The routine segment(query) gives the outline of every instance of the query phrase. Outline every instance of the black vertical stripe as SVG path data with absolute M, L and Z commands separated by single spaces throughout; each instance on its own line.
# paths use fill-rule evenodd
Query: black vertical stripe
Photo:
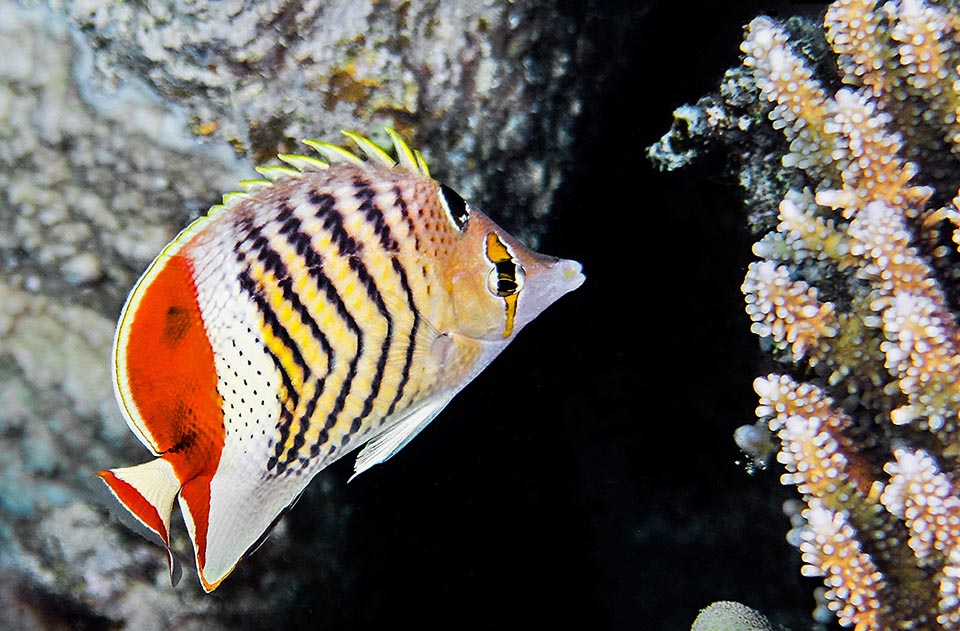
M 328 256 L 341 256 L 363 287 L 366 295 L 386 322 L 386 330 L 367 395 L 358 414 L 345 429 L 340 445 L 344 446 L 361 428 L 382 390 L 388 357 L 397 334 L 395 320 L 376 281 L 371 275 L 362 258 L 365 248 L 379 249 L 387 256 L 406 297 L 406 303 L 413 316 L 413 322 L 407 334 L 408 342 L 399 381 L 387 411 L 387 416 L 392 415 L 403 399 L 409 383 L 421 320 L 405 268 L 397 255 L 401 248 L 376 202 L 376 193 L 370 182 L 355 177 L 352 191 L 358 203 L 358 211 L 376 236 L 376 241 L 360 242 L 346 230 L 344 213 L 338 208 L 337 197 L 322 190 L 307 190 L 307 202 L 298 207 L 291 207 L 289 200 L 281 201 L 272 220 L 279 224 L 278 235 L 288 243 L 303 262 L 306 272 L 349 331 L 356 336 L 356 354 L 350 358 L 340 389 L 329 411 L 324 410 L 325 419 L 316 441 L 309 447 L 309 459 L 301 455 L 312 418 L 316 413 L 323 390 L 319 383 L 297 420 L 299 429 L 290 438 L 294 419 L 281 424 L 280 439 L 267 466 L 281 473 L 291 474 L 306 468 L 329 442 L 329 432 L 336 426 L 352 392 L 361 359 L 366 351 L 364 331 L 348 309 L 335 284 L 326 274 L 323 254 L 314 248 L 313 236 L 304 230 L 303 221 L 307 213 L 311 213 L 330 237 L 335 251 Z M 278 289 L 323 346 L 333 371 L 336 352 L 293 288 L 294 281 L 280 256 L 270 245 L 270 240 L 246 221 L 251 254 L 278 279 Z M 397 207 L 419 250 L 419 236 L 399 186 L 394 186 Z M 299 359 L 293 360 L 303 368 L 303 353 L 298 353 Z M 288 345 L 282 336 L 277 335 L 284 345 Z M 338 446 L 330 445 L 329 451 L 335 451 Z
M 371 391 L 365 399 L 360 415 L 353 419 L 349 428 L 343 437 L 341 445 L 360 429 L 363 419 L 369 415 L 381 387 L 387 358 L 392 341 L 394 324 L 391 315 L 375 282 L 358 254 L 363 251 L 364 245 L 353 238 L 345 229 L 342 216 L 336 206 L 335 199 L 330 195 L 311 191 L 311 201 L 319 209 L 323 209 L 325 214 L 322 218 L 324 227 L 330 232 L 341 256 L 345 256 L 351 270 L 356 274 L 371 301 L 376 305 L 378 312 L 386 319 L 387 331 L 380 350 L 375 373 L 371 381 Z M 374 204 L 372 191 L 368 184 L 361 185 L 356 183 L 358 193 L 366 190 L 369 194 L 367 199 L 368 209 L 365 213 L 365 218 L 369 223 L 371 215 L 378 217 L 385 233 L 381 233 L 381 241 L 396 244 L 386 225 L 382 221 L 382 211 Z M 352 383 L 345 381 L 343 394 L 344 402 Z M 342 408 L 341 404 L 338 410 L 331 415 L 334 420 Z M 364 202 L 361 198 L 361 207 Z
M 286 330 L 281 326 L 275 313 L 263 298 L 261 293 L 255 282 L 245 268 L 239 275 L 240 288 L 247 293 L 255 303 L 266 325 L 281 342 L 284 346 L 291 350 L 295 362 L 303 365 L 303 359 L 296 346 L 290 338 Z M 277 358 L 276 363 L 280 372 L 282 381 L 288 390 L 294 409 L 299 402 L 299 394 L 293 386 L 291 379 Z M 280 439 L 277 444 L 282 446 L 286 441 L 293 421 L 293 414 L 281 419 L 278 429 L 280 433 Z M 268 461 L 268 469 L 271 468 L 272 461 Z
M 294 410 L 297 403 L 293 403 L 293 397 L 290 397 L 292 406 L 281 405 L 280 417 L 275 428 L 279 433 L 279 438 L 273 444 L 274 450 L 274 454 L 270 456 L 267 462 L 267 470 L 270 471 L 279 465 L 279 458 L 282 451 L 282 447 L 289 435 L 289 430 L 292 425 L 294 418 Z M 281 373 L 285 375 L 277 357 L 271 353 L 270 354 Z M 288 392 L 292 394 L 292 385 Z M 297 394 L 296 401 L 299 401 L 299 394 Z
M 421 251 L 421 246 L 418 233 L 412 219 L 407 205 L 405 199 L 399 186 L 395 185 L 393 190 L 395 197 L 395 203 L 400 210 L 402 216 L 408 226 L 409 232 L 414 238 L 414 246 L 417 251 Z
M 269 240 L 262 233 L 262 229 L 248 224 L 248 240 L 251 244 L 250 251 L 277 280 L 277 285 L 286 301 L 293 307 L 301 321 L 309 328 L 312 336 L 318 341 L 327 357 L 328 373 L 333 369 L 336 359 L 334 351 L 327 337 L 293 288 L 293 280 L 280 256 L 270 245 Z M 305 442 L 305 434 L 309 427 L 309 420 L 315 412 L 317 403 L 325 388 L 325 375 L 316 380 L 314 393 L 300 417 L 296 419 L 291 416 L 279 427 L 281 439 L 275 446 L 275 455 L 268 463 L 268 469 L 277 466 L 277 473 L 283 473 L 289 461 L 293 459 Z M 304 238 L 309 242 L 309 238 L 299 231 L 299 221 L 287 205 L 283 203 L 277 217 L 284 221 L 279 232 L 296 235 L 291 242 L 296 250 L 310 253 L 315 257 L 305 261 L 315 269 L 322 267 L 322 260 L 312 248 L 304 246 Z M 303 358 L 302 352 L 287 334 L 283 344 L 296 351 L 295 360 L 304 369 L 304 383 L 311 374 Z M 280 460 L 294 420 L 299 424 L 287 458 Z
M 309 328 L 312 336 L 318 340 L 328 359 L 328 366 L 332 367 L 335 360 L 333 350 L 327 337 L 293 288 L 293 279 L 278 253 L 269 246 L 269 242 L 260 233 L 260 229 L 253 229 L 257 232 L 251 232 L 251 236 L 255 236 L 254 246 L 262 240 L 265 244 L 258 254 L 258 258 L 271 273 L 278 279 L 277 286 L 281 291 L 284 299 L 293 307 L 301 321 Z M 299 227 L 299 220 L 291 214 L 280 230 L 282 235 L 284 229 L 295 230 Z M 322 265 L 322 259 L 314 264 Z M 309 250 L 319 257 L 313 249 Z
M 408 306 L 413 315 L 413 323 L 408 338 L 405 361 L 397 391 L 386 413 L 385 418 L 392 415 L 397 405 L 402 398 L 407 384 L 409 380 L 409 376 L 415 350 L 416 338 L 420 323 L 420 317 L 404 267 L 394 255 L 391 259 L 392 267 L 398 275 L 407 298 Z
M 308 327 L 313 338 L 318 341 L 327 358 L 328 374 L 335 362 L 335 353 L 327 337 L 293 288 L 293 280 L 279 254 L 270 247 L 269 240 L 261 234 L 261 228 L 252 228 L 249 236 L 254 237 L 251 251 L 257 249 L 257 259 L 263 264 L 265 269 L 271 272 L 277 280 L 276 286 L 280 289 L 284 300 L 292 306 L 301 322 Z M 304 359 L 302 351 L 287 333 L 287 338 L 296 346 L 290 348 L 296 352 L 295 358 L 299 357 L 298 363 L 304 370 L 304 383 L 308 380 L 312 373 L 311 369 Z M 319 377 L 317 387 L 322 393 L 325 377 Z
M 315 456 L 324 442 L 338 415 L 343 408 L 353 380 L 356 376 L 358 363 L 364 349 L 364 335 L 360 327 L 345 305 L 334 284 L 324 273 L 323 258 L 313 247 L 311 237 L 302 230 L 301 221 L 285 203 L 277 216 L 283 223 L 279 231 L 303 259 L 308 274 L 329 303 L 333 305 L 338 315 L 357 338 L 357 353 L 349 360 L 348 371 L 334 405 L 327 417 L 317 442 L 311 446 L 311 456 Z M 284 470 L 297 456 L 297 452 L 305 443 L 305 435 L 309 427 L 310 418 L 315 412 L 320 394 L 316 394 L 308 404 L 301 422 L 297 433 L 294 437 L 292 446 L 284 460 Z M 310 201 L 318 218 L 335 214 L 335 199 L 331 196 L 312 192 Z M 333 230 L 328 229 L 336 242 L 344 246 L 344 251 L 356 252 L 360 249 L 346 241 L 349 237 L 343 229 L 342 221 L 331 223 Z M 329 224 L 325 219 L 324 226 Z M 285 438 L 281 444 L 287 443 Z
M 361 253 L 363 248 L 362 244 L 351 237 L 347 232 L 343 224 L 343 218 L 336 206 L 336 199 L 330 194 L 311 191 L 310 196 L 310 203 L 314 206 L 316 216 L 321 219 L 323 228 L 330 233 L 332 239 L 337 248 L 340 255 L 348 258 Z
M 359 210 L 364 213 L 365 220 L 374 227 L 374 231 L 379 237 L 381 246 L 385 251 L 394 253 L 399 251 L 399 246 L 385 222 L 382 209 L 378 207 L 374 201 L 375 193 L 368 182 L 356 177 L 354 181 L 355 193 L 356 198 L 360 201 Z
M 298 346 L 291 337 L 286 329 L 279 320 L 276 314 L 263 296 L 261 289 L 250 274 L 249 269 L 245 269 L 240 272 L 238 279 L 241 287 L 253 300 L 265 323 L 272 332 L 291 353 L 294 361 L 301 369 L 306 377 L 310 375 L 310 370 L 303 357 Z

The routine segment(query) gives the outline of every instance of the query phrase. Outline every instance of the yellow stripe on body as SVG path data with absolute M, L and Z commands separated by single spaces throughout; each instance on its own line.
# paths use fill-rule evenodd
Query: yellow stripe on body
M 423 273 L 420 268 L 438 257 L 437 248 L 445 248 L 450 235 L 423 230 L 423 224 L 442 226 L 440 208 L 424 201 L 424 194 L 434 194 L 435 184 L 392 177 L 369 182 L 370 172 L 358 170 L 355 180 L 337 176 L 334 187 L 324 182 L 330 172 L 312 172 L 309 177 L 281 179 L 273 188 L 282 187 L 283 198 L 270 201 L 274 210 L 248 217 L 240 229 L 247 231 L 247 262 L 269 310 L 273 311 L 288 340 L 280 339 L 265 321 L 261 327 L 264 340 L 291 378 L 297 408 L 278 435 L 276 459 L 285 468 L 298 460 L 301 468 L 323 463 L 366 438 L 368 431 L 379 426 L 388 412 L 399 414 L 412 403 L 443 385 L 436 381 L 439 369 L 430 348 L 436 333 L 432 323 L 449 321 L 449 308 L 435 272 Z M 326 355 L 308 326 L 303 323 L 298 308 L 310 316 L 329 346 L 333 361 L 327 366 Z M 280 268 L 273 258 L 278 259 L 295 296 L 285 297 L 279 279 L 268 267 Z M 379 295 L 392 324 L 389 347 L 382 359 L 389 323 L 374 298 Z M 420 206 L 407 208 L 397 201 L 396 188 L 403 186 L 405 200 L 415 199 Z M 302 367 L 288 345 L 296 346 L 311 374 L 305 377 Z M 358 357 L 354 323 L 363 339 L 362 356 Z M 339 253 L 347 242 L 354 262 Z M 315 397 L 318 377 L 324 378 L 322 393 Z M 413 309 L 423 312 L 424 320 L 419 321 Z M 302 304 L 295 308 L 291 299 L 296 298 Z M 416 339 L 412 350 L 410 337 L 414 332 Z M 271 265 L 258 259 L 261 254 Z M 426 217 L 418 214 L 425 207 Z
M 323 220 L 298 209 L 297 213 L 303 221 L 302 230 L 312 236 L 312 247 L 324 255 L 324 274 L 341 298 L 345 308 L 360 330 L 363 340 L 363 354 L 359 359 L 342 408 L 331 423 L 327 413 L 336 408 L 336 401 L 348 376 L 349 357 L 337 362 L 336 371 L 330 378 L 305 435 L 306 445 L 312 445 L 322 442 L 327 446 L 326 454 L 332 453 L 345 435 L 349 434 L 353 420 L 363 414 L 365 401 L 373 390 L 373 380 L 388 331 L 387 320 L 369 295 L 358 271 L 351 268 L 350 259 L 340 256 L 333 236 L 324 228 Z M 354 255 L 378 292 L 383 295 L 390 316 L 394 323 L 387 364 L 372 408 L 362 423 L 360 434 L 381 416 L 395 393 L 399 378 L 391 378 L 391 357 L 405 350 L 405 344 L 399 344 L 398 332 L 409 330 L 409 324 L 398 327 L 393 301 L 384 294 L 392 293 L 397 282 L 388 280 L 392 272 L 389 257 L 373 236 L 372 228 L 356 210 L 356 201 L 341 189 L 335 196 L 337 209 L 330 211 L 341 213 L 343 230 L 357 242 L 363 244 L 361 253 Z M 323 325 L 326 331 L 336 328 L 336 334 L 330 334 L 331 345 L 337 339 L 348 339 L 356 353 L 356 338 L 336 309 L 331 309 Z
M 290 429 L 281 447 L 279 461 L 286 461 L 302 455 L 296 447 L 297 436 L 309 431 L 319 422 L 321 428 L 347 374 L 350 360 L 357 354 L 357 340 L 306 268 L 306 261 L 277 230 L 277 226 L 268 224 L 261 233 L 267 238 L 270 249 L 278 255 L 292 282 L 291 286 L 307 315 L 314 321 L 330 346 L 334 363 L 332 367 L 320 341 L 303 321 L 291 302 L 284 297 L 278 285 L 280 280 L 271 273 L 266 273 L 261 281 L 271 288 L 268 299 L 289 335 L 297 345 L 301 354 L 311 373 L 309 379 L 295 384 L 299 397 Z M 283 356 L 278 355 L 286 367 L 288 362 L 297 367 L 290 352 L 286 351 Z M 332 261 L 331 257 L 325 257 L 324 272 L 329 278 Z M 323 380 L 323 393 L 315 400 L 320 381 Z M 329 236 L 319 233 L 320 240 L 329 240 Z M 280 341 L 280 351 L 287 349 Z M 308 437 L 306 444 L 312 445 Z
M 507 338 L 512 334 L 514 326 L 518 300 L 518 295 L 516 294 L 503 297 L 505 305 L 505 322 L 503 334 L 503 338 Z

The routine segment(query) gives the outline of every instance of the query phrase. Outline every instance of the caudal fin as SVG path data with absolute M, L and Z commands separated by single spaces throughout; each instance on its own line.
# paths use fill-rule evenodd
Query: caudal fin
M 152 461 L 139 465 L 102 471 L 96 474 L 102 479 L 118 502 L 126 509 L 135 520 L 135 530 L 145 531 L 148 539 L 158 539 L 166 548 L 171 581 L 173 585 L 177 584 L 181 575 L 180 565 L 170 549 L 169 540 L 170 521 L 173 503 L 182 486 L 170 464 L 161 457 Z

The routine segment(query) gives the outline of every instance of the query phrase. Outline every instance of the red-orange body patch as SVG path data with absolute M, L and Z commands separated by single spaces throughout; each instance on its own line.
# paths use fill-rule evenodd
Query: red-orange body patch
M 204 325 L 197 299 L 191 263 L 182 253 L 172 256 L 145 289 L 132 315 L 125 359 L 129 386 L 134 405 L 149 433 L 155 449 L 172 465 L 178 479 L 186 486 L 180 495 L 190 508 L 198 533 L 197 541 L 204 542 L 209 502 L 209 482 L 217 468 L 225 437 L 221 397 L 217 390 L 218 381 L 213 352 Z M 202 549 L 197 552 L 203 560 Z

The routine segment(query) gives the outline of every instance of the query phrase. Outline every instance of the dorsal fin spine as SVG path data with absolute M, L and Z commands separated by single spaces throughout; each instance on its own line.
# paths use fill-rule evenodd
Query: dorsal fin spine
M 238 201 L 249 196 L 247 193 L 238 191 L 234 191 L 226 193 L 222 196 L 222 207 L 228 207 L 232 205 Z
M 414 154 L 417 165 L 417 170 L 422 174 L 429 177 L 430 175 L 429 168 L 427 163 L 422 154 L 419 150 L 414 150 Z
M 298 171 L 323 170 L 329 168 L 329 163 L 314 157 L 297 154 L 278 154 L 277 158 L 293 167 Z
M 325 159 L 331 163 L 351 163 L 360 165 L 364 162 L 362 158 L 346 149 L 334 144 L 316 140 L 308 139 L 303 139 L 302 142 L 316 151 Z
M 296 175 L 301 172 L 296 169 L 279 165 L 266 165 L 255 167 L 255 170 L 263 177 L 272 182 L 276 181 L 285 177 Z
M 398 161 L 401 167 L 413 172 L 423 172 L 418 165 L 415 155 L 406 142 L 394 129 L 388 127 L 385 130 L 393 143 L 395 152 L 396 152 Z
M 244 189 L 244 192 L 252 192 L 258 189 L 268 187 L 272 185 L 271 180 L 257 179 L 249 179 L 239 181 L 239 186 Z
M 343 130 L 342 133 L 353 141 L 360 149 L 367 158 L 369 160 L 388 167 L 393 167 L 398 163 L 384 150 L 370 140 L 353 132 Z

